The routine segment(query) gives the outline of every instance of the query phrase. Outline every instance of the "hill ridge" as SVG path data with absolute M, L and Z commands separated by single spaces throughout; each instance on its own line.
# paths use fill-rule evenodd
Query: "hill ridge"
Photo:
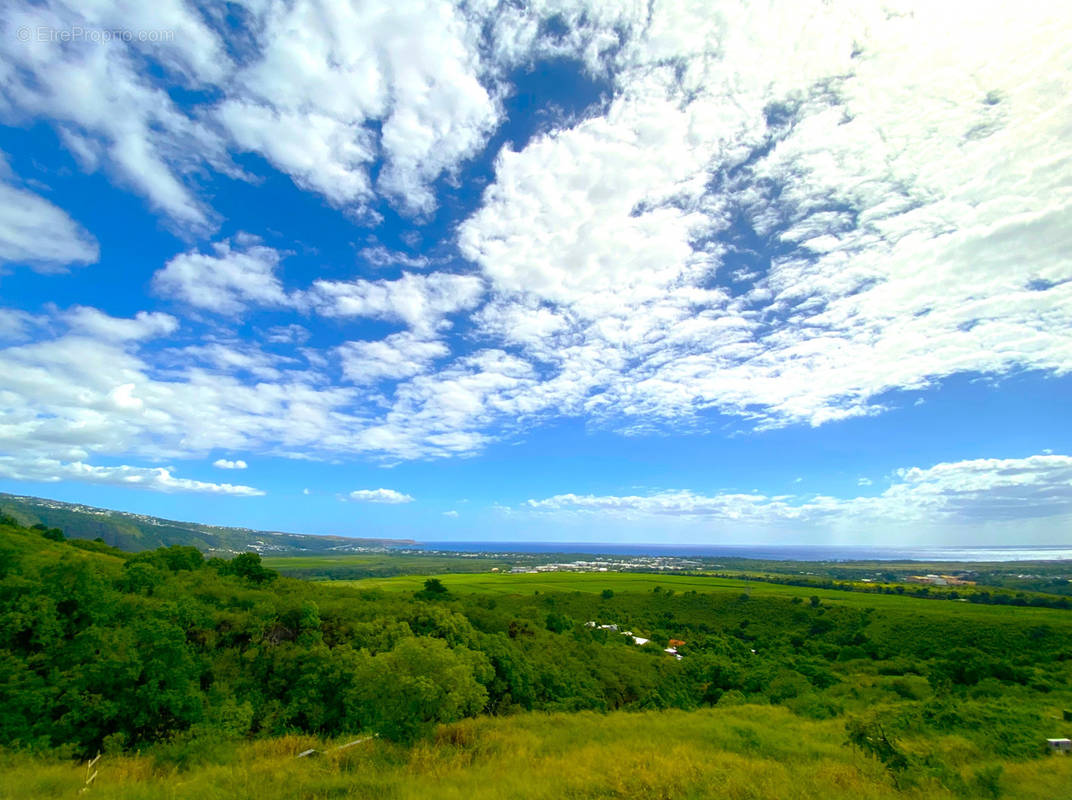
M 39 523 L 63 529 L 68 537 L 86 539 L 101 538 L 108 544 L 131 552 L 173 545 L 192 545 L 207 553 L 234 553 L 250 551 L 276 555 L 379 552 L 414 543 L 413 540 L 301 533 L 228 526 L 220 526 L 177 520 L 38 497 L 0 493 L 0 511 L 27 525 Z

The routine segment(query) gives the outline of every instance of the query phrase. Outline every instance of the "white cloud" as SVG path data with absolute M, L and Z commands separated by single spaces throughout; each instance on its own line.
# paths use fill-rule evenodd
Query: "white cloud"
M 37 194 L 0 182 L 0 264 L 27 265 L 40 272 L 63 272 L 70 266 L 95 263 L 99 256 L 99 248 L 95 239 L 65 212 Z
M 171 467 L 98 466 L 80 462 L 66 462 L 45 458 L 21 458 L 16 456 L 0 455 L 0 476 L 8 479 L 47 482 L 69 481 L 139 488 L 168 493 L 198 493 L 240 496 L 262 496 L 265 492 L 250 486 L 214 483 L 175 477 Z
M 353 501 L 386 504 L 403 504 L 413 502 L 414 498 L 408 494 L 404 494 L 394 490 L 388 489 L 380 488 L 373 490 L 356 490 L 349 493 L 348 497 Z
M 397 251 L 391 250 L 382 245 L 376 246 L 362 249 L 358 255 L 366 263 L 372 267 L 379 268 L 390 266 L 397 266 L 412 269 L 427 269 L 432 262 L 427 256 L 413 256 Z
M 217 359 L 211 371 L 186 357 L 173 369 L 159 369 L 174 359 L 170 350 L 158 348 L 156 338 L 174 331 L 178 323 L 167 315 L 142 313 L 131 319 L 113 318 L 92 309 L 58 312 L 49 338 L 0 349 L 0 452 L 17 452 L 67 461 L 85 461 L 91 453 L 159 459 L 201 457 L 216 448 L 232 451 L 270 450 L 294 455 L 303 451 L 356 452 L 348 443 L 363 423 L 364 415 L 350 411 L 359 400 L 353 391 L 332 387 L 316 372 L 289 369 L 270 372 L 254 368 L 261 362 L 234 362 L 224 358 L 231 350 L 207 344 L 203 356 Z M 254 380 L 242 380 L 233 373 L 244 369 L 252 373 Z
M 1062 375 L 1072 369 L 1071 159 L 1063 120 L 1072 103 L 1066 82 L 1049 79 L 1072 69 L 1061 32 L 1072 33 L 1072 15 L 1056 9 L 960 15 L 926 4 L 905 15 L 886 15 L 878 4 L 766 9 L 728 6 L 715 15 L 705 8 L 663 4 L 641 25 L 622 16 L 626 44 L 615 57 L 616 95 L 606 114 L 536 138 L 519 152 L 503 151 L 481 209 L 459 228 L 462 252 L 480 264 L 498 299 L 477 318 L 486 337 L 514 345 L 543 367 L 539 393 L 562 392 L 553 403 L 631 432 L 659 425 L 686 426 L 707 407 L 752 419 L 762 427 L 804 422 L 810 425 L 883 411 L 891 391 L 921 388 L 954 373 L 1036 369 Z M 751 237 L 774 255 L 768 265 L 739 242 Z M 541 318 L 521 328 L 510 323 L 536 313 Z
M 367 168 L 382 154 L 384 161 L 377 188 L 409 213 L 428 213 L 437 205 L 428 184 L 477 152 L 499 120 L 499 105 L 480 82 L 479 21 L 467 19 L 453 4 L 432 0 L 363 4 L 301 0 L 288 6 L 267 5 L 256 11 L 256 51 L 236 76 L 228 98 L 217 109 L 216 116 L 242 149 L 258 152 L 304 188 L 321 193 L 337 207 L 360 207 L 374 192 Z M 378 122 L 378 137 L 370 123 Z
M 275 249 L 257 243 L 253 237 L 241 236 L 235 242 L 225 241 L 213 245 L 214 255 L 192 252 L 184 253 L 174 257 L 153 276 L 153 287 L 157 293 L 216 313 L 235 314 L 245 309 L 248 305 L 281 306 L 289 302 L 276 271 L 282 257 Z
M 866 477 L 860 477 L 857 481 L 857 485 L 862 487 L 869 486 L 873 484 L 872 480 Z
M 443 516 L 450 518 L 459 518 L 459 512 L 455 510 L 450 510 L 443 512 Z
M 199 89 L 224 78 L 230 62 L 216 35 L 203 23 L 198 13 L 176 0 L 143 5 L 52 2 L 16 5 L 6 10 L 0 34 L 0 81 L 6 89 L 0 101 L 0 114 L 7 123 L 25 124 L 39 118 L 49 119 L 88 172 L 103 165 L 120 181 L 146 196 L 153 205 L 179 224 L 203 231 L 212 225 L 212 216 L 190 188 L 190 175 L 207 165 L 232 173 L 219 136 L 199 120 L 181 111 L 162 87 L 153 84 L 149 62 L 159 63 L 176 85 Z M 116 38 L 106 42 L 74 42 L 68 46 L 33 35 L 24 42 L 17 31 L 75 31 L 141 30 L 173 33 L 169 39 L 145 43 L 126 43 Z
M 46 323 L 42 318 L 21 310 L 10 308 L 0 308 L 0 341 L 9 342 L 21 341 L 30 338 L 33 331 Z
M 362 447 L 407 458 L 469 454 L 481 448 L 490 439 L 484 430 L 495 422 L 515 425 L 543 410 L 547 401 L 534 391 L 539 383 L 530 364 L 499 350 L 485 350 L 459 359 L 438 373 L 418 376 L 397 386 L 393 400 L 385 415 L 360 433 L 359 441 Z
M 177 256 L 155 275 L 156 291 L 197 308 L 233 316 L 251 307 L 404 325 L 408 330 L 283 357 L 223 333 L 159 347 L 155 339 L 180 334 L 175 318 L 160 313 L 119 320 L 89 308 L 55 313 L 43 323 L 8 313 L 0 326 L 15 346 L 0 351 L 0 444 L 71 463 L 100 456 L 193 457 L 217 450 L 326 457 L 371 453 L 401 458 L 464 455 L 545 417 L 568 414 L 634 434 L 655 427 L 702 428 L 707 409 L 741 417 L 760 427 L 823 422 L 882 412 L 905 389 L 921 390 L 951 374 L 1072 371 L 1072 160 L 1068 134 L 1071 15 L 1063 6 L 959 14 L 929 3 L 892 15 L 876 2 L 783 7 L 602 4 L 540 1 L 519 9 L 478 2 L 456 7 L 430 1 L 364 6 L 303 2 L 257 6 L 225 50 L 205 17 L 174 1 L 139 9 L 45 3 L 14 9 L 0 25 L 0 117 L 19 125 L 48 119 L 86 170 L 102 169 L 133 186 L 180 226 L 202 232 L 214 222 L 195 189 L 206 168 L 238 176 L 226 153 L 229 143 L 259 153 L 305 188 L 356 214 L 383 192 L 410 213 L 427 214 L 435 202 L 429 191 L 481 148 L 500 119 L 504 76 L 542 56 L 576 57 L 614 88 L 590 118 L 547 115 L 543 132 L 500 153 L 479 209 L 458 228 L 457 244 L 479 273 L 404 272 L 397 279 L 314 280 L 305 290 L 288 292 L 278 272 L 283 254 L 245 235 Z M 36 231 L 52 218 L 52 240 L 9 235 L 16 261 L 47 245 L 37 267 L 95 259 L 97 246 L 61 209 L 20 195 L 14 231 Z M 152 50 L 119 42 L 88 48 L 17 42 L 17 25 L 76 24 L 176 29 L 175 42 Z M 432 263 L 376 245 L 359 251 L 364 266 L 426 270 Z M 308 329 L 281 323 L 263 335 L 275 348 L 304 342 Z M 179 109 L 154 76 L 159 76 L 211 104 Z M 547 20 L 557 15 L 566 32 L 549 34 Z
M 242 470 L 247 469 L 248 465 L 244 460 L 229 460 L 221 458 L 213 462 L 213 466 L 220 469 L 236 470 Z
M 294 343 L 299 344 L 303 343 L 309 339 L 311 335 L 309 330 L 303 326 L 298 324 L 290 324 L 284 325 L 274 326 L 265 333 L 264 338 L 267 342 L 277 344 Z
M 282 379 L 286 368 L 293 368 L 299 359 L 266 352 L 252 343 L 215 341 L 200 345 L 193 345 L 163 352 L 158 363 L 163 364 L 169 362 L 180 368 L 188 369 L 203 365 L 216 374 L 235 376 L 245 373 L 258 379 L 274 381 Z
M 905 525 L 948 524 L 969 524 L 987 521 L 1012 521 L 1072 514 L 1072 455 L 1037 455 L 1018 459 L 978 459 L 897 470 L 894 483 L 879 496 L 840 498 L 820 495 L 804 496 L 767 496 L 756 493 L 721 492 L 710 496 L 687 490 L 664 491 L 645 495 L 589 495 L 563 494 L 540 500 L 528 500 L 524 507 L 539 512 L 577 512 L 634 518 L 681 517 L 772 527 L 818 528 L 839 525 L 887 524 L 891 522 Z
M 397 380 L 414 376 L 426 372 L 433 362 L 450 354 L 449 348 L 443 342 L 423 339 L 410 332 L 402 332 L 377 341 L 358 341 L 346 342 L 338 348 L 343 374 L 350 381 L 360 384 L 371 384 L 386 379 Z
M 75 306 L 60 315 L 73 334 L 108 341 L 139 341 L 161 337 L 175 332 L 179 326 L 178 320 L 167 314 L 159 312 L 139 312 L 131 319 L 113 317 L 91 307 L 83 306 Z
M 409 214 L 428 214 L 437 204 L 430 185 L 479 152 L 502 116 L 497 89 L 489 91 L 482 80 L 492 78 L 479 53 L 485 19 L 441 0 L 353 3 L 342 0 L 301 0 L 291 4 L 253 3 L 226 20 L 174 0 L 144 5 L 48 1 L 9 8 L 0 35 L 0 79 L 5 87 L 0 113 L 8 123 L 48 119 L 87 172 L 102 168 L 149 199 L 151 204 L 179 226 L 203 232 L 215 226 L 217 218 L 197 194 L 197 179 L 206 167 L 233 177 L 247 177 L 232 162 L 228 150 L 258 153 L 306 190 L 320 193 L 333 204 L 360 215 L 376 190 Z M 166 34 L 147 41 L 72 42 L 69 46 L 37 39 L 36 31 L 123 31 Z M 174 102 L 167 89 L 173 85 L 208 98 L 189 107 Z M 368 171 L 382 157 L 375 188 Z M 15 35 L 20 29 L 35 32 L 28 42 Z
M 429 274 L 404 273 L 398 280 L 317 281 L 297 300 L 301 305 L 308 306 L 326 317 L 366 317 L 402 322 L 423 335 L 429 335 L 441 326 L 446 315 L 475 307 L 484 292 L 483 283 L 479 277 L 436 272 Z

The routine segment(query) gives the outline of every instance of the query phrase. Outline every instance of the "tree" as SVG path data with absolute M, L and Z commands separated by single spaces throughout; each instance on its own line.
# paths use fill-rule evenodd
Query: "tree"
M 355 676 L 355 686 L 364 707 L 364 716 L 378 733 L 394 741 L 411 742 L 428 733 L 437 723 L 450 722 L 479 713 L 487 703 L 488 695 L 482 683 L 492 680 L 492 672 L 486 658 L 481 654 L 462 648 L 451 649 L 443 640 L 422 637 L 404 639 L 393 651 L 378 654 L 367 661 L 365 669 Z
M 424 581 L 424 590 L 430 594 L 441 595 L 447 593 L 447 589 L 438 578 L 430 578 Z
M 449 593 L 447 588 L 438 578 L 430 578 L 425 580 L 423 589 L 414 593 L 415 599 L 424 600 L 429 600 L 446 599 Z
M 275 571 L 265 568 L 261 563 L 261 558 L 258 553 L 250 552 L 237 555 L 229 562 L 225 562 L 220 569 L 220 574 L 240 576 L 258 584 L 265 583 L 275 579 L 278 575 Z
M 554 633 L 562 633 L 571 629 L 575 624 L 573 619 L 563 614 L 556 612 L 551 612 L 546 616 L 545 625 L 548 630 Z
M 58 528 L 50 528 L 42 531 L 42 536 L 45 538 L 53 541 L 62 542 L 66 540 L 66 538 L 62 530 Z

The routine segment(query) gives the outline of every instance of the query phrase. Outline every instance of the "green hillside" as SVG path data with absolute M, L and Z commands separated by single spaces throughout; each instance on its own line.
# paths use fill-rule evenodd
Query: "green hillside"
M 716 578 L 622 574 L 467 575 L 328 583 L 288 579 L 265 567 L 257 553 L 206 559 L 195 547 L 175 546 L 129 554 L 99 542 L 67 539 L 56 529 L 24 527 L 0 521 L 0 797 L 70 798 L 85 784 L 85 760 L 102 752 L 90 795 L 127 800 L 155 797 L 285 798 L 442 797 L 1054 798 L 1072 777 L 1072 760 L 1047 756 L 1046 739 L 1072 734 L 1062 711 L 1072 708 L 1072 612 L 1055 608 L 977 605 L 884 594 L 867 595 Z
M 175 545 L 195 547 L 205 553 L 231 554 L 249 551 L 277 555 L 355 553 L 381 551 L 387 547 L 411 542 L 404 540 L 309 535 L 217 526 L 178 521 L 39 498 L 0 493 L 0 512 L 27 526 L 41 524 L 62 529 L 68 537 L 91 540 L 99 538 L 109 545 L 131 552 Z

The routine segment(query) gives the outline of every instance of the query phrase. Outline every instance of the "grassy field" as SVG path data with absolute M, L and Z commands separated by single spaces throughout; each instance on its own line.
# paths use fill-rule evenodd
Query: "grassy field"
M 265 566 L 287 576 L 316 580 L 328 580 L 436 573 L 461 573 L 484 572 L 494 567 L 507 570 L 513 565 L 501 560 L 482 557 L 448 556 L 437 554 L 408 553 L 403 555 L 392 553 L 373 553 L 358 555 L 267 556 L 262 559 Z
M 922 771 L 902 778 L 897 789 L 883 765 L 845 744 L 844 720 L 806 721 L 778 707 L 742 705 L 691 712 L 525 714 L 502 718 L 481 718 L 441 727 L 433 740 L 406 749 L 375 739 L 344 750 L 298 760 L 295 755 L 310 747 L 328 751 L 335 743 L 297 736 L 206 749 L 203 761 L 181 771 L 149 754 L 103 757 L 95 767 L 100 773 L 85 796 L 106 800 L 149 800 L 195 798 L 199 800 L 267 800 L 377 797 L 383 800 L 436 797 L 444 800 L 510 797 L 545 800 L 599 798 L 839 800 L 978 798 L 998 796 L 1015 800 L 1052 800 L 1065 796 L 1072 785 L 1072 758 L 1050 757 L 1023 763 L 987 760 L 965 740 L 950 736 L 902 743 L 907 749 L 940 757 L 941 773 Z M 0 798 L 13 800 L 75 797 L 88 776 L 84 765 L 8 753 L 0 757 Z
M 842 591 L 784 585 L 731 578 L 643 573 L 583 573 L 561 572 L 509 574 L 485 572 L 469 574 L 408 575 L 398 577 L 326 582 L 324 586 L 411 592 L 421 589 L 427 577 L 436 577 L 452 592 L 509 595 L 562 592 L 599 593 L 606 589 L 624 593 L 650 592 L 657 587 L 682 592 L 738 592 L 767 597 L 808 598 L 812 596 L 847 607 L 864 608 L 907 609 L 920 613 L 937 612 L 980 619 L 1044 620 L 1057 623 L 1066 622 L 1072 628 L 1072 613 L 1041 608 L 981 605 L 965 602 L 925 599 L 901 595 Z

